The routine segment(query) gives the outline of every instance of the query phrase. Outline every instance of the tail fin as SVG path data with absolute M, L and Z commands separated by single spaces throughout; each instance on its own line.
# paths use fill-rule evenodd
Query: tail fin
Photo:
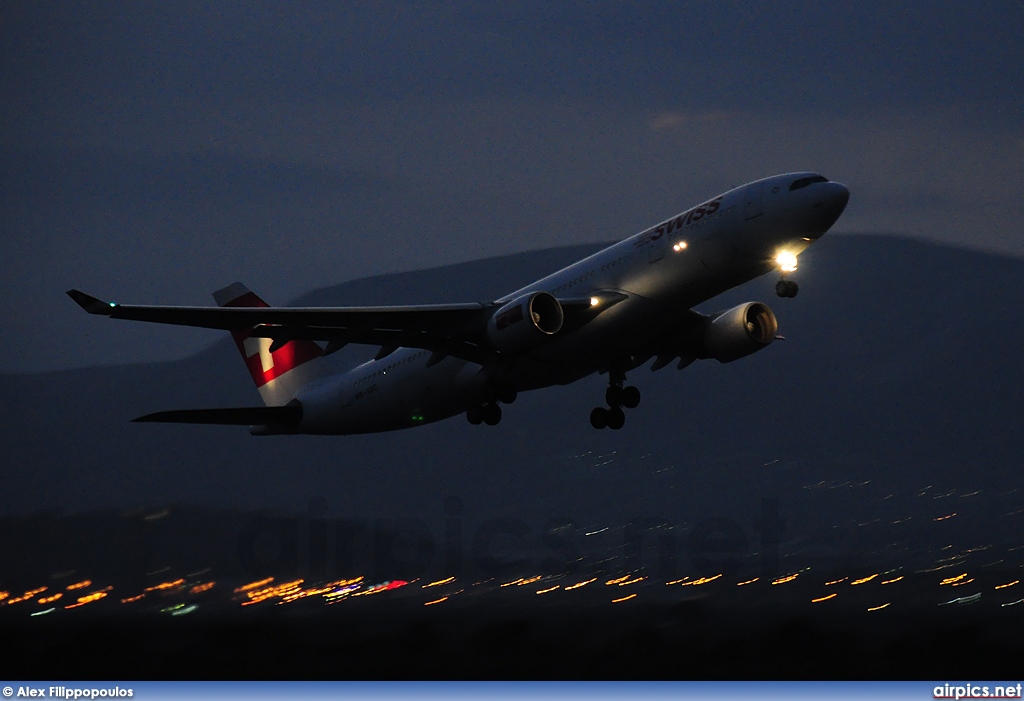
M 325 354 L 319 345 L 310 340 L 292 340 L 271 351 L 272 339 L 250 336 L 251 329 L 241 329 L 230 332 L 266 406 L 282 406 L 292 399 L 299 389 L 317 376 L 317 363 L 313 362 Z M 212 293 L 217 305 L 223 307 L 266 307 L 270 306 L 241 283 L 235 282 L 227 287 Z

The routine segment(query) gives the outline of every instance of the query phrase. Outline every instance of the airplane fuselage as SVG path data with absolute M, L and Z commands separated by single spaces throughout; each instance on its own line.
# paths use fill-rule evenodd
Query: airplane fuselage
M 674 330 L 694 307 L 731 288 L 776 269 L 778 253 L 798 255 L 829 229 L 844 209 L 849 191 L 812 173 L 793 173 L 771 177 L 732 189 L 497 300 L 498 305 L 530 293 L 543 292 L 560 299 L 592 297 L 597 308 L 610 293 L 616 300 L 583 325 L 554 335 L 550 340 L 491 368 L 452 356 L 436 361 L 429 350 L 403 347 L 377 360 L 368 361 L 342 374 L 315 380 L 294 395 L 304 411 L 296 433 L 351 434 L 399 429 L 449 418 L 484 400 L 496 385 L 511 393 L 567 383 L 614 366 L 629 370 L 652 357 L 649 350 Z

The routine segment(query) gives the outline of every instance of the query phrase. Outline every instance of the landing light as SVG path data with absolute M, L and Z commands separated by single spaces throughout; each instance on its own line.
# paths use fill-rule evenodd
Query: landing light
M 781 272 L 787 273 L 796 271 L 798 264 L 796 255 L 792 253 L 783 251 L 777 254 L 775 261 L 778 265 Z
M 673 251 L 679 252 L 687 248 L 687 241 L 681 241 L 673 245 Z
M 590 299 L 590 303 L 591 307 L 598 306 L 600 302 L 599 298 L 595 297 L 591 297 Z

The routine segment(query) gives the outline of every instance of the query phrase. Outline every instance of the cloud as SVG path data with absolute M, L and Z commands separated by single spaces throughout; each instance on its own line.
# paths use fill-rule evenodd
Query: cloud
M 679 129 L 688 125 L 728 119 L 731 113 L 724 111 L 710 111 L 697 113 L 677 112 L 660 112 L 654 115 L 650 122 L 650 126 L 652 130 Z

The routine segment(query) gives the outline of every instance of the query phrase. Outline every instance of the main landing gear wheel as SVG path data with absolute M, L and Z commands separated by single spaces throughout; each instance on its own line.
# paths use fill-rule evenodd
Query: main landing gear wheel
M 627 386 L 622 389 L 621 396 L 621 402 L 623 406 L 629 409 L 634 409 L 639 405 L 641 397 L 639 389 L 634 386 Z
M 491 392 L 486 399 L 482 399 L 480 404 L 476 404 L 468 407 L 466 413 L 466 418 L 470 424 L 477 425 L 484 423 L 490 426 L 494 426 L 500 423 L 502 416 L 502 409 L 498 403 L 511 404 L 517 400 L 518 392 L 514 386 L 498 386 L 492 388 Z
M 639 389 L 633 386 L 622 387 L 626 377 L 623 372 L 611 371 L 609 381 L 609 386 L 606 391 L 605 398 L 609 408 L 599 407 L 592 410 L 590 417 L 591 425 L 597 429 L 609 428 L 617 431 L 623 427 L 625 420 L 625 415 L 621 407 L 632 409 L 639 405 L 641 397 Z
M 639 389 L 633 386 L 624 387 L 613 385 L 608 388 L 605 396 L 608 406 L 614 408 L 623 406 L 629 409 L 635 408 L 639 405 L 641 397 Z
M 787 280 L 780 280 L 776 286 L 776 295 L 783 298 L 792 298 L 798 295 L 799 287 L 795 281 Z
M 618 430 L 623 427 L 625 420 L 625 415 L 621 408 L 616 407 L 608 410 L 607 413 L 607 427 L 613 430 Z
M 501 421 L 502 415 L 501 407 L 495 403 L 491 403 L 483 406 L 482 410 L 483 416 L 483 421 L 490 426 L 495 426 Z
M 502 415 L 502 411 L 499 405 L 495 403 L 490 403 L 471 407 L 467 409 L 466 416 L 469 423 L 473 425 L 478 425 L 485 423 L 490 426 L 496 425 L 501 422 Z
M 591 425 L 598 430 L 609 428 L 613 430 L 620 430 L 624 425 L 625 419 L 625 415 L 621 408 L 617 407 L 613 408 L 597 407 L 592 410 L 590 417 Z

